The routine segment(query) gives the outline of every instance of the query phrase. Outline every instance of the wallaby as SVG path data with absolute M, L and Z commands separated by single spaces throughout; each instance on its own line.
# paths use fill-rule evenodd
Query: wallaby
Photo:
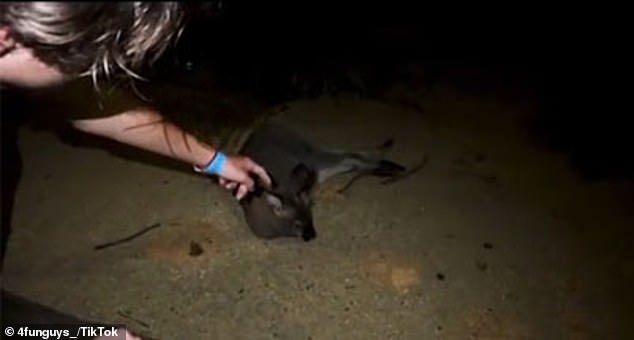
M 265 188 L 260 185 L 256 186 L 256 190 L 242 200 L 241 205 L 248 225 L 255 235 L 261 238 L 268 239 L 283 237 L 300 237 L 305 241 L 309 241 L 317 236 L 313 223 L 311 193 L 317 185 L 338 174 L 349 173 L 366 174 L 383 177 L 397 176 L 406 169 L 402 166 L 385 159 L 372 159 L 359 153 L 328 151 L 318 147 L 284 127 L 268 123 L 253 132 L 241 149 L 240 153 L 251 158 L 267 170 L 273 181 L 272 188 Z

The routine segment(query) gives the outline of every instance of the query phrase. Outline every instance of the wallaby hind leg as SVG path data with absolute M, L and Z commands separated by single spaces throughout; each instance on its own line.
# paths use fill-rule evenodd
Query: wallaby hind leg
M 303 163 L 318 173 L 317 183 L 321 183 L 336 175 L 351 172 L 381 176 L 396 176 L 406 169 L 395 163 L 382 159 L 382 154 L 393 144 L 391 139 L 380 146 L 364 152 L 335 151 L 325 150 L 313 144 L 287 128 L 274 124 L 265 124 L 254 133 L 243 149 L 244 154 L 251 156 L 264 163 L 272 169 L 278 166 L 280 162 L 279 157 L 284 153 L 285 160 L 293 164 Z
M 382 177 L 387 177 L 396 176 L 405 171 L 405 167 L 391 161 L 383 159 L 372 159 L 356 153 L 347 153 L 323 152 L 314 155 L 313 163 L 317 172 L 318 177 L 317 179 L 318 183 L 322 183 L 332 177 L 341 174 L 354 172 L 355 173 L 372 175 Z

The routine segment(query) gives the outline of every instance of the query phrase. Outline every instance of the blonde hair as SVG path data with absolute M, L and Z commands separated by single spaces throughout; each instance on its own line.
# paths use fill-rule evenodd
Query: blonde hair
M 15 40 L 26 47 L 33 49 L 35 56 L 47 64 L 56 67 L 63 73 L 75 76 L 91 76 L 95 82 L 100 75 L 110 76 L 118 71 L 130 76 L 138 78 L 137 72 L 144 66 L 150 65 L 157 60 L 170 44 L 175 43 L 182 30 L 185 14 L 184 8 L 178 2 L 2 2 L 0 6 L 0 24 L 9 27 L 10 33 Z

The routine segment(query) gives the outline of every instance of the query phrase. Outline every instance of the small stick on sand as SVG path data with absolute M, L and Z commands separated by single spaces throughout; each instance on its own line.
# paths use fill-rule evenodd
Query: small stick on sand
M 156 223 L 132 235 L 122 239 L 94 246 L 94 250 L 99 250 L 113 246 L 128 242 L 144 234 L 153 229 L 157 228 L 161 226 L 161 223 Z

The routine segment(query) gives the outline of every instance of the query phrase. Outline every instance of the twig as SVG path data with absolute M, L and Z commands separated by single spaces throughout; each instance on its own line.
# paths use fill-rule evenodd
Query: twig
M 161 223 L 156 223 L 132 235 L 122 239 L 94 246 L 94 250 L 99 250 L 120 244 L 131 241 L 132 240 L 144 234 L 153 229 L 157 228 L 161 226 Z
M 149 325 L 145 322 L 136 318 L 133 317 L 129 314 L 123 311 L 119 310 L 118 312 L 117 310 L 117 314 L 126 319 L 131 320 L 137 323 L 143 327 L 145 328 L 149 328 Z

